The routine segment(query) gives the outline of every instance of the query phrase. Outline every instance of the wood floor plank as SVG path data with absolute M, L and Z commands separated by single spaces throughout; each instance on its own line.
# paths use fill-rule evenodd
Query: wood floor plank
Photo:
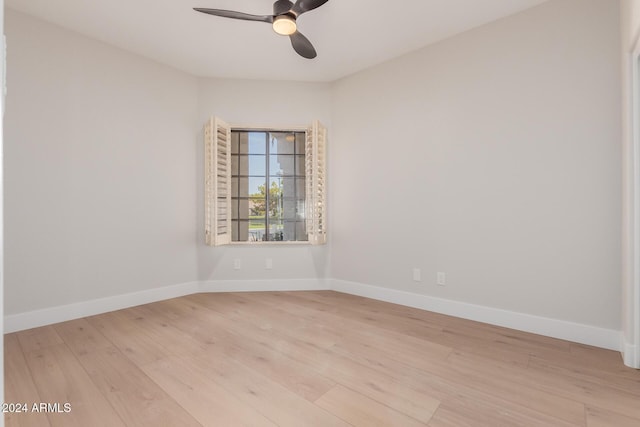
M 581 400 L 572 398 L 573 396 L 561 393 L 551 388 L 541 388 L 536 386 L 536 379 L 528 375 L 525 368 L 495 364 L 491 360 L 462 352 L 455 351 L 449 359 L 448 366 L 438 368 L 440 374 L 466 382 L 470 386 L 509 401 L 575 424 L 582 423 L 584 419 L 584 405 Z M 503 375 L 508 368 L 509 375 Z
M 229 362 L 232 358 L 227 355 L 221 355 L 214 342 L 202 343 L 193 337 L 184 333 L 157 316 L 149 307 L 141 306 L 126 310 L 125 315 L 137 321 L 137 325 L 159 341 L 167 343 L 166 347 L 173 356 L 166 358 L 174 363 L 182 363 L 195 370 L 204 377 L 217 382 L 268 418 L 279 425 L 299 425 L 302 419 L 299 413 L 305 413 L 305 422 L 309 425 L 347 425 L 339 419 L 328 414 L 303 398 L 254 370 L 250 369 L 235 361 Z M 151 366 L 147 363 L 145 369 Z M 155 367 L 159 363 L 152 363 Z
M 314 401 L 320 396 L 336 385 L 334 382 L 310 370 L 305 366 L 268 347 L 263 345 L 247 336 L 232 332 L 233 326 L 231 321 L 210 310 L 200 309 L 193 304 L 181 299 L 173 299 L 155 305 L 149 308 L 159 316 L 170 318 L 172 326 L 184 332 L 204 344 L 216 344 L 209 349 L 223 356 L 230 357 L 248 367 L 275 381 L 310 401 Z
M 495 359 L 509 365 L 523 366 L 527 366 L 530 358 L 529 352 L 524 352 L 519 349 L 513 348 L 508 345 L 496 344 L 483 333 L 478 333 L 458 328 L 445 327 L 441 335 L 433 338 L 433 341 L 446 345 L 459 350 L 475 354 L 479 356 Z
M 229 392 L 279 426 L 289 426 L 296 427 L 301 425 L 312 426 L 341 426 L 346 427 L 348 424 L 310 402 L 256 372 L 246 368 L 231 360 L 223 359 L 216 359 L 200 354 L 183 357 L 172 357 L 168 359 L 169 366 L 180 364 L 186 367 L 202 377 L 219 384 Z
M 495 342 L 495 327 L 477 322 L 472 322 L 462 319 L 457 319 L 447 316 L 429 313 L 421 317 L 410 313 L 406 318 L 418 318 L 432 327 L 424 327 L 425 323 L 413 327 L 409 330 L 403 327 L 404 321 L 399 325 L 391 321 L 388 325 L 384 325 L 384 331 L 390 331 L 428 341 L 433 344 L 451 348 L 457 348 L 483 355 L 487 355 L 504 361 L 508 363 L 526 366 L 529 359 L 529 354 L 518 349 Z M 317 292 L 298 292 L 292 293 L 291 297 L 296 298 L 301 302 L 308 301 L 312 304 L 303 306 L 323 312 L 337 313 L 349 322 L 355 321 L 369 329 L 373 328 L 376 332 L 380 330 L 379 326 L 367 320 L 377 317 L 377 310 L 383 310 L 387 306 L 395 307 L 394 312 L 395 317 L 401 316 L 405 307 L 369 299 L 346 295 L 346 301 L 341 301 L 344 294 L 333 292 L 315 291 Z M 355 298 L 360 298 L 357 308 L 353 308 L 348 305 Z M 465 321 L 474 324 L 471 331 L 458 327 L 466 325 Z M 366 310 L 369 303 L 378 308 L 372 310 Z M 353 311 L 361 311 L 357 316 L 352 316 Z M 431 315 L 435 315 L 437 321 L 432 322 Z
M 499 370 L 504 378 L 518 384 L 527 384 L 529 390 L 534 390 L 567 399 L 587 405 L 596 406 L 613 411 L 635 418 L 640 418 L 640 400 L 636 394 L 628 393 L 602 382 L 590 381 L 573 377 L 561 377 L 554 371 L 546 371 L 538 366 L 529 368 L 525 370 L 507 366 L 495 368 L 489 368 L 486 362 L 474 356 L 462 353 L 455 353 L 450 359 L 453 367 L 462 374 L 486 379 L 497 378 L 495 374 Z
M 622 359 L 622 355 L 620 352 L 578 343 L 570 343 L 571 350 L 571 354 L 577 358 L 596 365 L 605 370 L 618 373 L 623 375 L 628 374 L 634 370 L 619 363 Z
M 161 360 L 147 365 L 142 368 L 155 382 L 161 386 L 182 406 L 190 413 L 204 426 L 238 426 L 257 427 L 261 426 L 272 427 L 276 425 L 249 405 L 245 403 L 214 381 L 212 381 L 188 364 L 182 363 L 179 358 Z
M 25 359 L 16 334 L 14 333 L 5 335 L 4 340 L 4 355 L 5 364 L 4 369 L 5 391 L 5 402 L 11 404 L 20 404 L 20 411 L 23 411 L 22 404 L 27 405 L 27 412 L 16 412 L 10 411 L 5 414 L 5 427 L 44 427 L 51 426 L 45 413 L 41 412 L 31 412 L 33 403 L 38 403 L 42 401 L 34 383 Z
M 79 319 L 54 326 L 57 332 L 62 336 L 89 376 L 126 425 L 147 425 L 175 427 L 184 426 L 200 426 L 200 424 L 161 388 L 148 377 L 141 369 L 125 356 L 84 319 Z
M 216 346 L 216 342 L 210 339 L 200 340 L 195 339 L 191 334 L 186 334 L 176 327 L 169 321 L 156 315 L 148 306 L 140 306 L 128 309 L 123 313 L 134 321 L 137 328 L 154 342 L 161 343 L 163 348 L 162 352 L 171 356 L 178 356 L 202 353 L 207 353 L 211 348 Z
M 403 332 L 410 335 L 421 337 L 425 335 L 425 324 L 431 328 L 438 327 L 445 335 L 450 334 L 457 335 L 461 334 L 467 337 L 480 337 L 494 348 L 508 348 L 512 351 L 518 351 L 528 354 L 534 351 L 538 354 L 549 352 L 563 352 L 568 353 L 571 349 L 571 343 L 566 341 L 523 332 L 484 323 L 448 316 L 388 303 L 335 292 L 316 291 L 312 292 L 298 292 L 296 296 L 316 302 L 323 301 L 327 304 L 334 304 L 345 309 L 349 312 L 358 311 L 365 313 L 364 319 L 369 320 L 372 316 L 379 320 L 386 320 L 385 327 L 401 328 L 404 324 Z M 428 333 L 430 339 L 437 340 L 439 336 Z
M 515 407 L 495 403 L 490 400 L 471 398 L 467 395 L 450 398 L 443 402 L 434 415 L 428 426 L 433 427 L 489 427 L 504 426 L 533 427 L 572 427 L 585 426 L 584 419 L 577 423 L 570 423 L 560 419 L 529 411 L 522 411 Z
M 326 292 L 328 293 L 304 293 L 298 295 L 302 298 L 322 303 L 326 306 L 332 307 L 326 309 L 345 317 L 350 318 L 381 329 L 394 331 L 419 338 L 429 337 L 438 335 L 442 329 L 442 325 L 433 322 L 427 319 L 417 318 L 409 318 L 405 316 L 396 314 L 390 314 L 383 309 L 379 309 L 372 307 L 366 308 L 361 306 L 355 307 L 343 301 L 338 293 Z M 311 298 L 316 295 L 318 299 Z
M 581 404 L 546 393 L 533 390 L 527 395 L 520 393 L 513 394 L 513 389 L 517 390 L 519 386 L 506 381 L 502 384 L 494 385 L 493 394 L 501 397 L 505 403 L 510 401 L 552 414 L 573 421 L 582 420 L 584 408 Z M 398 359 L 414 367 L 419 367 L 439 374 L 446 373 L 446 366 L 435 364 L 431 361 L 415 357 L 411 360 L 411 352 L 399 351 L 394 358 L 382 360 L 379 356 L 385 351 L 376 349 L 368 352 L 366 348 L 358 349 L 353 342 L 344 342 L 336 345 L 336 351 L 341 347 L 349 348 L 351 352 L 360 355 L 362 363 L 367 363 L 375 369 L 381 367 L 385 369 L 393 369 Z M 461 385 L 469 382 L 467 376 L 457 374 L 450 376 Z M 486 383 L 484 379 L 475 383 L 476 387 L 484 387 Z M 433 389 L 428 392 L 434 396 Z
M 375 400 L 386 402 L 389 406 L 414 418 L 425 422 L 429 420 L 438 405 L 439 401 L 421 392 L 415 391 L 388 375 L 369 368 L 340 355 L 336 355 L 324 348 L 327 342 L 323 341 L 321 345 L 317 346 L 314 341 L 314 335 L 309 335 L 304 328 L 286 328 L 286 324 L 291 324 L 292 320 L 287 318 L 279 328 L 272 327 L 263 329 L 265 323 L 259 317 L 251 316 L 234 316 L 234 322 L 229 326 L 245 336 L 250 336 L 263 345 L 268 346 L 320 374 L 359 392 Z M 236 304 L 242 304 L 246 313 L 246 302 L 239 302 L 243 299 L 235 295 Z M 226 308 L 221 308 L 216 305 L 215 309 L 225 313 Z M 206 299 L 200 303 L 208 305 L 210 300 Z M 330 341 L 336 341 L 334 336 Z
M 80 427 L 89 426 L 96 426 L 113 427 L 125 425 L 94 384 L 73 354 L 65 344 L 59 344 L 32 351 L 26 354 L 26 359 L 40 396 L 43 402 L 64 404 L 68 402 L 71 406 L 69 413 L 47 413 L 51 426 L 61 426 L 65 427 L 76 426 Z
M 534 371 L 540 371 L 559 376 L 557 377 L 593 382 L 604 385 L 609 385 L 623 392 L 629 393 L 636 396 L 640 399 L 640 379 L 637 374 L 637 370 L 623 366 L 624 369 L 611 369 L 587 363 L 581 357 L 572 355 L 568 359 L 531 357 L 528 368 Z
M 567 424 L 573 424 L 581 422 L 584 417 L 584 406 L 580 403 L 556 395 L 552 393 L 524 388 L 519 384 L 513 384 L 508 379 L 504 381 L 493 381 L 484 377 L 476 378 L 472 375 L 463 374 L 451 369 L 446 363 L 431 362 L 427 365 L 421 366 L 417 361 L 411 364 L 401 362 L 380 353 L 371 353 L 353 352 L 344 347 L 336 346 L 332 351 L 342 354 L 370 367 L 384 372 L 415 390 L 435 398 L 441 401 L 445 401 L 455 396 L 462 401 L 482 401 L 495 408 L 510 408 L 511 412 L 518 413 L 525 417 L 553 420 L 555 424 L 563 420 Z M 512 392 L 517 389 L 517 393 Z
M 280 294 L 272 295 L 261 295 L 257 293 L 246 293 L 241 296 L 250 300 L 255 304 L 267 303 L 271 306 L 271 310 L 278 309 L 291 315 L 290 319 L 301 318 L 307 318 L 312 319 L 327 330 L 335 329 L 337 324 L 341 325 L 341 336 L 334 338 L 338 342 L 358 343 L 369 350 L 382 351 L 387 350 L 396 354 L 419 353 L 421 359 L 445 359 L 451 352 L 453 348 L 392 331 L 387 331 L 383 334 L 378 333 L 377 329 L 370 328 L 369 325 L 326 311 L 310 310 L 308 306 L 300 305 Z
M 595 407 L 587 407 L 586 419 L 587 421 L 587 427 L 635 427 L 640 426 L 640 418 L 631 418 L 612 411 L 610 411 Z
M 418 420 L 428 421 L 439 404 L 438 400 L 411 388 L 389 375 L 367 367 L 346 357 L 316 346 L 308 342 L 272 330 L 257 339 L 263 339 L 262 343 L 269 346 L 296 361 L 305 365 L 310 369 L 318 373 L 380 402 L 384 402 L 389 406 Z M 245 329 L 247 335 L 252 328 L 237 321 L 234 328 Z
M 499 397 L 515 403 L 545 413 L 573 422 L 584 418 L 584 406 L 574 401 L 552 394 L 534 389 L 528 390 L 524 393 L 516 393 L 512 392 L 519 389 L 518 385 L 506 380 L 505 381 L 492 384 L 494 388 L 493 393 Z M 422 367 L 437 373 L 445 372 L 446 366 L 435 364 L 430 360 L 410 351 L 405 352 L 401 349 L 383 363 L 380 362 L 381 358 L 376 356 L 384 353 L 384 349 L 362 347 L 355 352 L 359 354 L 366 360 L 358 360 L 358 362 L 368 363 L 373 368 L 396 366 L 399 360 L 406 362 L 413 366 Z M 457 374 L 452 376 L 461 384 L 468 382 L 468 376 Z M 343 341 L 335 346 L 337 350 L 341 345 L 353 348 L 357 347 L 353 342 Z M 384 343 L 385 335 L 393 332 L 385 330 L 384 332 L 378 331 L 379 342 Z M 482 380 L 476 381 L 475 385 L 480 388 L 486 384 L 486 379 L 482 377 Z M 243 293 L 235 299 L 248 298 Z M 288 333 L 295 333 L 295 331 L 288 331 Z M 245 301 L 242 306 L 247 306 Z
M 85 318 L 59 323 L 52 326 L 58 335 L 76 355 L 80 355 L 112 348 L 113 344 L 92 325 Z
M 323 352 L 324 341 L 320 348 L 313 343 L 313 335 L 307 336 L 305 329 L 289 328 L 286 335 L 271 327 L 264 328 L 263 316 L 239 316 L 238 307 L 232 310 L 215 304 L 214 308 L 232 319 L 226 326 L 231 330 L 236 331 L 243 336 L 250 337 L 258 343 L 281 353 L 291 360 L 291 364 L 303 364 L 311 371 L 335 381 L 339 380 L 353 388 L 375 399 L 388 400 L 390 406 L 406 412 L 415 418 L 421 420 L 429 420 L 439 402 L 425 395 L 409 389 L 398 383 L 391 378 L 360 365 L 348 359 L 339 357 L 342 360 L 333 360 L 331 352 Z M 234 301 L 246 308 L 245 303 L 240 296 L 234 296 Z M 287 318 L 281 326 L 284 330 L 287 324 L 291 324 L 292 320 Z
M 90 324 L 111 342 L 131 360 L 138 365 L 144 365 L 161 359 L 171 354 L 161 342 L 154 339 L 148 335 L 134 323 L 128 320 L 121 310 L 119 311 L 90 317 L 85 320 Z
M 337 338 L 342 332 L 338 330 L 328 330 L 310 319 L 304 318 L 295 318 L 278 310 L 274 310 L 259 304 L 252 304 L 241 295 L 233 294 L 201 294 L 197 296 L 188 296 L 190 300 L 198 302 L 228 318 L 251 322 L 263 330 L 294 330 L 298 333 L 304 335 L 317 346 L 328 348 L 335 344 Z
M 598 380 L 589 380 L 573 377 L 559 377 L 556 372 L 541 366 L 529 367 L 529 371 L 522 375 L 516 374 L 525 381 L 531 381 L 534 386 L 543 391 L 553 390 L 555 394 L 583 402 L 588 406 L 596 406 L 634 418 L 640 419 L 640 398 L 637 391 L 633 393 L 627 392 L 618 387 L 614 387 L 605 382 Z
M 335 291 L 300 291 L 298 292 L 280 292 L 279 294 L 316 301 L 321 300 L 330 305 L 338 305 L 352 309 L 359 309 L 371 313 L 377 313 L 382 312 L 410 319 L 418 319 L 429 323 L 435 328 L 444 326 L 450 323 L 452 317 L 446 315 L 391 303 L 339 292 Z
M 396 426 L 411 427 L 424 426 L 427 424 L 422 423 L 373 400 L 361 394 L 340 385 L 337 385 L 322 396 L 316 401 L 316 404 L 344 420 L 354 426 L 360 426 L 364 427 L 373 426 Z
M 51 346 L 62 344 L 63 342 L 62 338 L 58 335 L 53 326 L 43 326 L 45 327 L 35 328 L 18 332 L 16 334 L 23 350 L 26 354 L 35 350 L 39 350 Z
M 556 426 L 623 427 L 640 424 L 640 372 L 623 366 L 619 353 L 331 291 L 294 292 L 197 294 L 7 335 L 5 349 L 6 397 L 31 402 L 72 403 L 72 413 L 30 414 L 34 417 L 5 417 L 8 425 L 94 426 L 219 425 L 241 426 L 360 425 L 499 426 Z
M 536 355 L 531 357 L 531 362 L 540 362 L 545 364 L 564 368 L 569 371 L 580 372 L 586 375 L 598 377 L 605 377 L 609 378 L 613 381 L 620 379 L 626 379 L 633 382 L 640 382 L 638 379 L 638 370 L 626 366 L 621 363 L 622 357 L 619 352 L 573 343 L 572 344 L 570 354 L 556 354 L 548 356 L 542 355 Z

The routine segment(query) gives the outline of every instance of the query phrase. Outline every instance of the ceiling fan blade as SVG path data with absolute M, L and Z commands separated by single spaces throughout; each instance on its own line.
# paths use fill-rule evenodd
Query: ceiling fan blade
M 317 55 L 315 49 L 311 43 L 304 35 L 297 31 L 290 35 L 290 38 L 293 49 L 301 56 L 308 59 L 314 59 Z
M 256 21 L 269 23 L 273 23 L 274 16 L 270 15 L 254 15 L 241 12 L 224 10 L 216 9 L 198 8 L 194 8 L 194 10 L 199 12 L 216 16 L 251 21 Z
M 293 7 L 292 6 L 291 12 L 297 16 L 301 15 L 301 14 L 317 8 L 324 4 L 329 0 L 297 0 Z

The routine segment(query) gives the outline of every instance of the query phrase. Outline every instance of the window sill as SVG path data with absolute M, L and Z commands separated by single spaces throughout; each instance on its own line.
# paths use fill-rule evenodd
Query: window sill
M 228 245 L 235 246 L 281 246 L 285 245 L 300 246 L 311 246 L 311 243 L 307 241 L 261 241 L 257 242 L 232 242 Z

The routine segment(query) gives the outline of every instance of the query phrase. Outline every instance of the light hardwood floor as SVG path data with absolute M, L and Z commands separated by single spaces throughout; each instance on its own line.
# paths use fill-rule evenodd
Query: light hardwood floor
M 640 427 L 640 371 L 624 367 L 618 353 L 330 291 L 199 294 L 5 335 L 5 402 L 32 404 L 36 402 L 71 403 L 71 412 L 5 413 L 6 426 L 349 426 L 589 426 Z

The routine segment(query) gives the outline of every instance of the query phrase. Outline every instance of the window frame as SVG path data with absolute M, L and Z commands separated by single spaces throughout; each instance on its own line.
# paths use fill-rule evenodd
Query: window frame
M 234 132 L 242 132 L 271 133 L 303 133 L 305 136 L 305 146 L 308 131 L 307 127 L 294 126 L 282 127 L 267 127 L 245 126 L 233 124 L 229 124 L 230 135 Z M 311 243 L 308 237 L 307 240 L 298 240 L 280 241 L 276 240 L 258 241 L 235 241 L 231 238 L 229 245 L 246 245 L 293 244 L 297 244 L 308 245 Z M 270 178 L 268 169 L 269 157 L 269 150 L 267 146 L 267 152 L 265 161 L 267 162 L 265 174 L 267 188 L 269 188 L 268 182 Z M 268 214 L 265 218 L 265 233 L 268 233 L 269 223 Z M 305 180 L 306 178 L 306 169 L 305 171 Z M 306 225 L 306 219 L 304 221 Z
M 305 241 L 232 241 L 230 226 L 228 239 L 206 239 L 206 244 L 210 246 L 221 246 L 225 245 L 234 246 L 250 245 L 254 246 L 273 245 L 321 245 L 326 244 L 326 192 L 325 188 L 326 166 L 326 139 L 327 129 L 317 120 L 306 126 L 261 126 L 238 123 L 227 124 L 218 117 L 212 116 L 205 125 L 205 153 L 207 153 L 207 144 L 215 144 L 215 141 L 207 141 L 207 134 L 217 134 L 213 132 L 208 132 L 207 127 L 219 123 L 224 123 L 229 131 L 228 146 L 228 152 L 231 153 L 231 131 L 264 132 L 305 132 L 305 178 L 307 182 L 307 192 L 309 187 L 309 181 L 307 160 L 309 155 L 308 151 L 309 138 L 316 138 L 321 134 L 323 140 L 312 143 L 313 153 L 314 170 L 318 170 L 317 158 L 320 157 L 322 161 L 320 178 L 313 181 L 322 183 L 320 190 L 314 193 L 313 200 L 308 193 L 305 199 L 305 228 L 309 239 Z M 205 232 L 210 233 L 215 232 L 215 224 L 211 217 L 213 211 L 207 210 L 211 202 L 215 197 L 207 186 L 207 182 L 211 181 L 208 176 L 212 167 L 207 162 L 211 160 L 205 155 Z M 315 228 L 320 230 L 319 236 L 308 231 L 307 206 L 312 199 L 316 205 L 318 202 L 320 196 L 322 208 L 321 212 L 322 218 L 322 225 Z M 230 181 L 231 171 L 231 162 L 229 153 L 229 161 L 228 170 Z M 227 215 L 231 222 L 231 208 L 229 204 Z M 229 180 L 229 195 L 231 185 Z M 319 174 L 314 173 L 313 177 Z

